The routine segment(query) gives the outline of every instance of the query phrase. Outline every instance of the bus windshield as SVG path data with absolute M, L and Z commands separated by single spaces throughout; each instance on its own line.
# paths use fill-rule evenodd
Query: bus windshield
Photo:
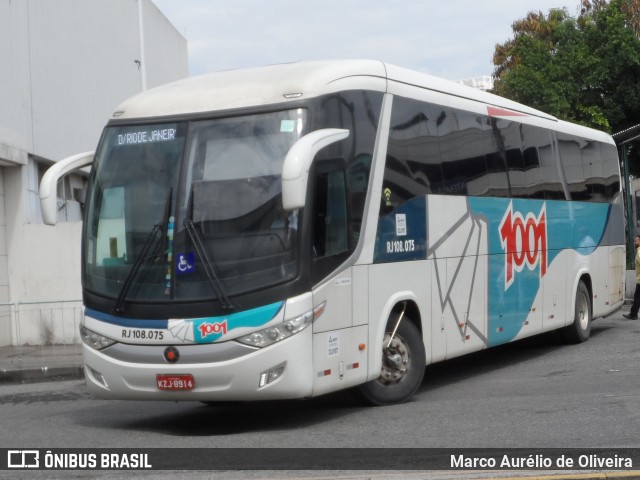
M 117 299 L 118 306 L 126 302 L 203 301 L 217 299 L 228 306 L 233 296 L 282 283 L 297 276 L 297 212 L 283 212 L 281 197 L 281 172 L 285 155 L 306 127 L 306 110 L 294 110 L 198 121 L 145 125 L 107 127 L 97 153 L 87 211 L 83 279 L 85 288 L 101 296 Z

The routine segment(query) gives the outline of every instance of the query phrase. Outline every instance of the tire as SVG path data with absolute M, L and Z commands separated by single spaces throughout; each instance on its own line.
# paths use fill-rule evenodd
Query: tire
M 589 338 L 591 329 L 592 313 L 591 297 L 585 284 L 581 280 L 577 288 L 574 312 L 574 322 L 561 330 L 563 338 L 567 343 L 577 344 L 585 341 Z
M 386 348 L 397 320 L 397 315 L 394 314 L 388 323 L 384 338 L 381 376 L 377 379 L 366 383 L 358 387 L 359 397 L 368 404 L 378 406 L 397 404 L 408 401 L 421 385 L 424 375 L 426 359 L 424 346 L 421 334 L 415 325 L 406 317 L 402 319 L 389 348 Z

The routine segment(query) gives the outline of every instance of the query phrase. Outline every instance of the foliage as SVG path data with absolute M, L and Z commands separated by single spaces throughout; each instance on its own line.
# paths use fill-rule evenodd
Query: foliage
M 560 118 L 610 132 L 618 132 L 640 123 L 640 0 L 581 0 L 582 11 L 578 17 L 571 17 L 566 10 L 552 9 L 547 13 L 531 12 L 523 19 L 515 21 L 512 26 L 513 38 L 496 46 L 493 60 L 495 82 L 494 93 L 534 107 Z

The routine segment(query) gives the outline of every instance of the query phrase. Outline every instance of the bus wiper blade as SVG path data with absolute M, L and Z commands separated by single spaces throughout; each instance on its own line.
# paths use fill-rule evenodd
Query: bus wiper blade
M 124 313 L 123 304 L 126 296 L 131 287 L 134 279 L 147 255 L 149 250 L 159 231 L 162 231 L 163 228 L 161 224 L 156 224 L 149 234 L 141 251 L 129 272 L 122 287 L 119 292 L 115 306 L 113 310 L 113 314 L 120 314 Z
M 186 230 L 196 250 L 196 252 L 201 259 L 203 264 L 205 273 L 212 287 L 219 299 L 224 310 L 230 310 L 236 307 L 231 303 L 217 274 L 213 263 L 209 258 L 204 247 L 201 235 L 191 218 L 185 218 L 184 225 Z
M 124 313 L 123 305 L 126 297 L 130 289 L 134 279 L 147 256 L 149 250 L 158 233 L 166 227 L 169 219 L 172 196 L 173 189 L 170 189 L 165 204 L 165 210 L 163 218 L 163 223 L 154 225 L 145 242 L 141 251 L 129 272 L 122 287 L 119 292 L 113 312 L 115 314 L 120 314 Z M 162 252 L 166 252 L 166 238 L 162 243 Z

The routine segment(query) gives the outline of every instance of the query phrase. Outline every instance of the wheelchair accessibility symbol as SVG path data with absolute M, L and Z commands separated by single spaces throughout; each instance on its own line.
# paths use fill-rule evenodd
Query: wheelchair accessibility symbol
M 189 252 L 187 253 L 181 253 L 177 254 L 176 259 L 176 274 L 182 274 L 193 273 L 195 270 L 195 252 Z

